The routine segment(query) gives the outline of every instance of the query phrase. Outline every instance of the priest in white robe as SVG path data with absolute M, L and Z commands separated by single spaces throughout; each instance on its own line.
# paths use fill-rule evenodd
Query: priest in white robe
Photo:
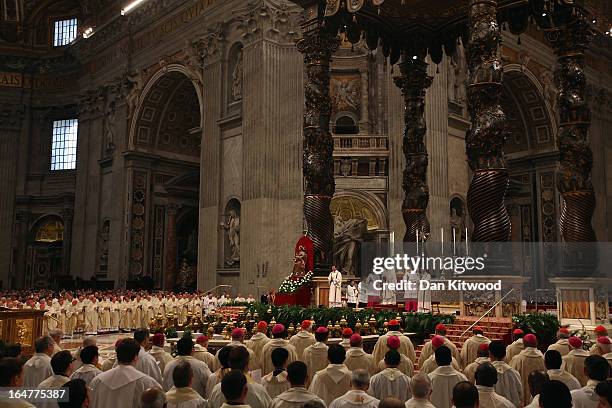
M 137 329 L 134 333 L 134 338 L 141 346 L 138 356 L 138 358 L 134 366 L 135 368 L 151 377 L 160 384 L 162 383 L 162 374 L 158 364 L 154 357 L 146 351 L 149 341 L 149 329 Z
M 215 368 L 216 361 L 215 360 L 215 356 L 207 350 L 209 340 L 207 336 L 203 335 L 197 336 L 196 342 L 192 356 L 197 359 L 206 363 L 211 371 L 211 372 L 216 371 Z
M 173 372 L 175 368 L 179 363 L 184 362 L 189 363 L 194 374 L 191 386 L 194 390 L 204 398 L 206 395 L 206 389 L 208 380 L 211 375 L 211 372 L 207 364 L 192 357 L 194 345 L 191 339 L 192 338 L 184 337 L 178 341 L 176 346 L 178 355 L 175 359 L 167 363 L 163 375 L 163 387 L 166 392 L 170 390 L 174 386 L 173 377 Z
M 301 361 L 297 361 L 287 365 L 287 378 L 290 384 L 291 388 L 274 398 L 268 408 L 302 408 L 305 402 L 318 402 L 324 406 L 325 405 L 324 401 L 317 396 L 306 389 L 306 385 L 308 381 L 308 371 L 306 365 Z
M 452 392 L 455 385 L 462 381 L 468 381 L 464 374 L 454 369 L 451 365 L 452 359 L 452 353 L 450 349 L 445 346 L 440 346 L 435 352 L 435 357 L 438 368 L 428 375 L 430 379 L 432 387 L 432 392 L 431 403 L 437 408 L 452 408 Z
M 96 376 L 91 383 L 90 403 L 92 407 L 99 408 L 141 408 L 141 396 L 144 390 L 155 387 L 161 388 L 161 385 L 151 377 L 138 370 L 134 366 L 137 362 L 141 346 L 135 340 L 127 338 L 120 341 L 116 348 L 118 365 L 110 370 Z
M 51 364 L 54 374 L 40 383 L 36 388 L 41 389 L 58 389 L 68 382 L 72 373 L 72 355 L 68 350 L 57 352 L 51 359 Z M 55 408 L 58 406 L 56 401 L 51 400 L 40 402 L 36 404 L 40 408 Z
M 283 348 L 277 348 L 272 351 L 271 357 L 274 368 L 273 372 L 266 375 L 261 379 L 261 383 L 271 398 L 274 398 L 291 387 L 287 378 L 287 373 L 286 369 L 287 365 L 287 360 L 289 356 L 289 352 Z
M 471 363 L 466 366 L 463 372 L 471 383 L 475 385 L 475 373 L 479 366 L 485 363 L 490 363 L 489 355 L 489 351 L 488 344 L 482 343 L 477 351 L 477 358 Z
M 585 360 L 585 369 L 588 379 L 586 385 L 580 389 L 571 391 L 571 395 L 573 406 L 575 408 L 598 408 L 596 407 L 606 406 L 600 402 L 600 399 L 595 390 L 598 384 L 605 381 L 609 376 L 610 369 L 606 360 L 602 356 L 592 355 Z
M 529 391 L 528 380 L 529 374 L 533 371 L 545 371 L 544 358 L 542 353 L 537 348 L 537 340 L 534 334 L 526 334 L 523 338 L 524 349 L 510 361 L 509 365 L 517 371 L 518 371 L 521 377 L 523 385 L 523 399 L 522 403 L 526 405 L 530 403 L 532 397 Z
M 152 346 L 149 352 L 155 359 L 159 367 L 161 372 L 163 373 L 167 364 L 168 363 L 173 360 L 173 356 L 164 349 L 165 341 L 165 337 L 163 333 L 155 333 L 152 338 Z
M 88 386 L 94 378 L 102 372 L 97 366 L 99 362 L 99 357 L 98 350 L 97 346 L 87 346 L 80 350 L 79 356 L 82 364 L 77 370 L 75 370 L 70 379 L 83 379 Z
M 371 378 L 370 385 L 368 393 L 381 401 L 388 397 L 396 397 L 403 401 L 406 401 L 411 398 L 410 385 L 410 377 L 400 371 L 398 367 L 400 363 L 401 355 L 395 350 L 389 350 L 385 356 L 385 369 Z
M 49 335 L 37 338 L 34 345 L 35 347 L 35 354 L 24 364 L 23 371 L 24 373 L 23 386 L 27 388 L 35 388 L 45 379 L 53 375 L 53 371 L 51 365 L 51 357 L 53 353 L 53 340 Z
M 327 341 L 329 333 L 326 327 L 322 326 L 316 329 L 315 334 L 316 343 L 308 347 L 304 351 L 302 361 L 307 365 L 309 378 L 313 378 L 315 373 L 324 369 L 327 365 L 328 346 L 325 342 Z
M 328 276 L 328 282 L 330 286 L 328 299 L 329 303 L 329 307 L 342 307 L 342 295 L 341 291 L 342 279 L 342 275 L 340 271 L 336 270 L 336 266 L 332 266 L 332 270 Z
M 174 386 L 166 393 L 167 408 L 206 408 L 208 405 L 206 400 L 197 392 L 191 387 L 193 381 L 194 373 L 190 363 L 186 361 L 180 361 L 174 368 L 172 374 Z
M 315 343 L 316 339 L 312 333 L 312 328 L 313 322 L 309 320 L 305 320 L 301 322 L 300 331 L 289 339 L 289 343 L 295 347 L 297 354 L 298 359 L 302 359 L 304 350 L 309 346 Z
M 410 385 L 410 389 L 412 396 L 405 404 L 406 408 L 437 408 L 431 403 L 430 399 L 432 393 L 431 382 L 427 374 L 419 373 L 411 377 Z
M 333 401 L 329 404 L 329 408 L 377 408 L 380 402 L 377 398 L 367 393 L 370 381 L 370 374 L 365 370 L 359 369 L 352 372 L 350 381 L 351 389 L 344 394 Z
M 406 355 L 412 362 L 416 362 L 416 355 L 413 344 L 409 337 L 403 335 L 403 334 L 400 330 L 400 321 L 393 319 L 388 322 L 387 329 L 388 327 L 388 332 L 379 337 L 372 353 L 375 362 L 378 362 L 383 359 L 389 348 L 387 344 L 389 337 L 393 336 L 397 336 L 401 343 L 398 351 L 402 354 Z
M 350 348 L 347 350 L 346 355 L 345 364 L 349 370 L 364 369 L 373 375 L 378 371 L 372 355 L 367 353 L 363 349 L 363 341 L 362 336 L 358 333 L 354 333 L 349 340 L 350 342 Z
M 489 345 L 489 356 L 492 365 L 496 368 L 498 380 L 494 387 L 496 393 L 511 401 L 516 407 L 521 407 L 523 396 L 522 383 L 521 378 L 519 373 L 508 365 L 505 361 L 506 346 L 500 340 L 494 340 Z
M 490 341 L 487 337 L 484 336 L 484 329 L 479 326 L 473 326 L 472 331 L 473 335 L 465 341 L 463 345 L 460 353 L 463 369 L 476 360 L 478 350 L 481 344 L 489 345 Z
M 4 375 L 0 376 L 0 387 L 5 387 L 15 389 L 23 386 L 23 361 L 19 358 L 9 357 L 11 358 L 6 358 L 0 359 L 0 370 Z M 0 406 L 10 408 L 35 408 L 35 406 L 24 400 L 19 398 L 10 398 L 5 392 L 0 395 Z
M 565 370 L 561 369 L 562 363 L 562 357 L 560 352 L 556 350 L 549 350 L 544 355 L 545 362 L 545 366 L 550 380 L 555 380 L 559 381 L 563 383 L 567 386 L 570 391 L 581 388 L 580 383 L 577 378 Z
M 267 334 L 268 332 L 268 327 L 267 322 L 263 321 L 259 321 L 257 325 L 257 331 L 250 339 L 245 342 L 246 346 L 254 352 L 256 356 L 260 356 L 262 350 L 264 346 L 270 339 Z
M 272 334 L 273 338 L 263 346 L 261 353 L 261 358 L 260 362 L 263 376 L 273 371 L 271 356 L 272 351 L 276 348 L 286 348 L 289 353 L 288 363 L 298 360 L 295 347 L 289 343 L 289 341 L 285 339 L 286 335 L 286 330 L 283 324 L 276 324 L 272 330 Z
M 582 349 L 583 342 L 580 338 L 573 336 L 568 339 L 571 348 L 568 354 L 563 357 L 563 361 L 562 368 L 577 378 L 582 386 L 586 386 L 588 378 L 585 372 L 585 360 L 590 354 L 586 351 Z
M 479 365 L 475 373 L 476 388 L 477 388 L 479 396 L 479 408 L 518 408 L 510 401 L 504 397 L 496 393 L 494 387 L 498 380 L 496 368 L 490 363 L 487 362 Z
M 557 332 L 557 341 L 549 346 L 546 350 L 555 350 L 559 352 L 563 356 L 567 355 L 570 350 L 569 340 L 570 334 L 569 329 L 562 327 Z
M 344 364 L 346 351 L 341 345 L 331 345 L 328 351 L 328 366 L 322 370 L 315 373 L 309 388 L 310 392 L 320 397 L 328 405 L 334 400 L 345 394 L 350 388 L 351 375 L 349 370 Z
M 512 338 L 513 342 L 506 347 L 506 355 L 505 360 L 508 364 L 512 359 L 512 358 L 520 353 L 524 349 L 524 345 L 522 339 L 525 333 L 520 329 L 515 329 L 512 333 Z

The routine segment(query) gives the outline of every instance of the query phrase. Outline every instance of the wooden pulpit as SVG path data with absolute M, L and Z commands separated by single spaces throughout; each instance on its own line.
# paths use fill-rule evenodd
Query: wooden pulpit
M 20 344 L 24 355 L 29 355 L 34 354 L 34 341 L 43 334 L 43 321 L 44 311 L 40 310 L 26 309 L 14 309 L 0 308 L 0 339 L 6 343 L 16 343 Z

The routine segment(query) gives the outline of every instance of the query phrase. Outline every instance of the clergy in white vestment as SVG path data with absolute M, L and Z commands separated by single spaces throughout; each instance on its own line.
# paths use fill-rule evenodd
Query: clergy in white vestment
M 169 390 L 166 393 L 167 408 L 207 408 L 207 401 L 197 392 L 191 387 L 192 381 L 193 383 L 194 372 L 190 363 L 186 361 L 180 361 L 174 368 L 172 374 L 174 386 Z
M 206 387 L 206 396 L 208 400 L 213 390 L 216 385 L 220 383 L 223 377 L 226 373 L 230 371 L 229 364 L 229 354 L 233 348 L 226 346 L 219 350 L 218 356 L 221 364 L 221 368 L 220 368 L 210 375 Z
M 224 384 L 229 384 L 235 381 L 238 375 L 246 376 L 249 365 L 249 353 L 245 347 L 232 347 L 229 354 L 228 359 L 231 370 L 224 375 L 220 383 L 216 385 L 210 393 L 209 404 L 210 408 L 219 408 L 227 402 L 234 403 L 229 399 L 227 399 Z M 270 397 L 263 386 L 254 382 L 248 382 L 247 387 L 245 403 L 252 408 L 267 408 L 271 401 Z
M 351 308 L 355 308 L 357 307 L 358 297 L 358 292 L 357 288 L 354 283 L 354 281 L 350 280 L 346 288 L 347 302 L 347 307 Z
M 300 331 L 289 339 L 289 343 L 295 347 L 297 354 L 298 359 L 303 359 L 303 351 L 309 346 L 315 343 L 316 339 L 312 333 L 313 322 L 309 320 L 304 320 L 301 324 Z
M 570 331 L 566 328 L 560 328 L 557 332 L 557 338 L 558 340 L 554 343 L 548 346 L 547 350 L 555 350 L 559 352 L 563 356 L 569 353 L 570 349 L 569 343 Z
M 395 397 L 405 401 L 411 398 L 410 386 L 410 377 L 403 373 L 398 368 L 401 360 L 401 356 L 397 350 L 389 350 L 386 354 L 384 359 L 386 367 L 379 373 L 373 376 L 370 381 L 370 386 L 368 393 L 381 401 L 388 397 Z
M 375 362 L 378 362 L 383 359 L 386 353 L 389 349 L 387 342 L 389 337 L 393 336 L 397 336 L 401 343 L 398 351 L 402 354 L 406 355 L 412 362 L 416 362 L 416 355 L 413 344 L 409 337 L 403 335 L 403 334 L 400 330 L 400 321 L 393 319 L 389 321 L 387 326 L 388 330 L 384 335 L 380 336 L 376 343 L 372 353 Z
M 570 352 L 563 357 L 563 361 L 562 368 L 577 378 L 581 385 L 585 386 L 588 380 L 588 379 L 585 373 L 585 360 L 590 354 L 582 348 L 583 344 L 582 340 L 579 337 L 573 336 L 568 339 L 570 346 Z
M 364 369 L 373 375 L 378 371 L 372 355 L 367 353 L 363 349 L 363 341 L 362 336 L 358 333 L 354 333 L 350 339 L 350 347 L 346 353 L 345 364 L 349 370 Z
M 528 391 L 532 399 L 531 403 L 527 405 L 521 404 L 522 405 L 529 408 L 539 408 L 540 406 L 539 401 L 540 393 L 544 385 L 550 382 L 548 375 L 545 371 L 535 370 L 530 373 L 527 380 L 528 384 Z
M 428 374 L 434 371 L 438 366 L 436 362 L 435 355 L 435 351 L 442 346 L 446 347 L 445 338 L 439 335 L 435 335 L 429 343 L 434 354 L 433 354 L 427 359 L 423 363 L 420 367 L 420 372 Z M 454 356 L 451 359 L 451 366 L 456 370 L 461 372 L 461 366 Z
M 97 346 L 87 346 L 82 349 L 79 354 L 82 365 L 76 370 L 75 370 L 71 376 L 71 379 L 81 379 L 85 381 L 86 385 L 89 385 L 93 379 L 102 372 L 97 366 L 99 358 L 99 354 Z
M 315 373 L 325 368 L 328 363 L 327 359 L 328 349 L 326 342 L 330 333 L 326 327 L 322 326 L 315 329 L 315 343 L 304 350 L 302 361 L 307 365 L 309 378 L 312 379 Z
M 450 349 L 443 345 L 436 350 L 434 355 L 438 366 L 432 373 L 428 374 L 432 385 L 432 394 L 431 401 L 436 408 L 451 408 L 452 404 L 452 394 L 454 386 L 461 381 L 467 381 L 465 375 L 455 369 L 451 366 L 452 358 L 452 353 Z
M 243 373 L 237 370 L 234 370 L 229 373 L 218 386 L 222 392 L 225 402 L 221 406 L 221 408 L 252 408 L 252 406 L 249 402 L 249 392 L 252 384 L 247 384 L 247 379 Z
M 609 376 L 610 369 L 607 360 L 601 356 L 595 355 L 590 355 L 585 361 L 585 369 L 588 379 L 586 385 L 579 389 L 571 391 L 571 395 L 574 408 L 597 408 L 599 403 L 599 398 L 595 390 L 596 386 L 601 382 L 605 381 Z
M 194 380 L 190 386 L 204 398 L 206 395 L 206 389 L 208 380 L 211 375 L 211 372 L 207 364 L 192 357 L 194 344 L 191 338 L 187 337 L 183 337 L 176 343 L 177 357 L 173 360 L 167 363 L 163 375 L 163 387 L 166 392 L 170 390 L 174 385 L 172 372 L 179 363 L 184 362 L 189 363 L 194 373 Z
M 284 325 L 280 324 L 276 324 L 272 329 L 272 334 L 273 338 L 264 345 L 261 352 L 261 358 L 260 363 L 263 375 L 267 374 L 273 371 L 271 356 L 272 351 L 276 348 L 286 348 L 289 353 L 288 363 L 298 360 L 296 350 L 294 346 L 290 344 L 288 340 L 286 340 L 286 330 Z
M 444 345 L 450 349 L 453 357 L 456 359 L 461 367 L 461 357 L 459 352 L 457 348 L 446 336 L 446 332 L 447 330 L 445 325 L 440 323 L 435 326 L 435 334 L 444 338 Z M 424 344 L 421 350 L 418 361 L 419 367 L 422 367 L 426 360 L 431 357 L 434 353 L 433 344 L 429 341 Z M 412 362 L 416 360 L 411 358 Z
M 581 388 L 580 383 L 577 378 L 565 370 L 561 369 L 562 365 L 562 357 L 559 351 L 549 349 L 545 354 L 545 366 L 550 380 L 555 380 L 559 381 L 563 383 L 567 386 L 570 391 Z
M 149 329 L 141 328 L 134 331 L 134 340 L 141 345 L 137 361 L 133 367 L 154 379 L 157 383 L 162 384 L 162 374 L 157 362 L 153 356 L 145 350 L 149 342 Z M 119 364 L 119 360 L 116 361 L 115 366 Z
M 23 379 L 24 375 L 23 368 L 23 361 L 19 358 L 8 357 L 0 359 L 0 387 L 19 388 L 23 386 Z M 5 392 L 0 395 L 0 406 L 8 408 L 31 408 L 35 406 L 28 402 L 19 398 L 13 398 L 9 399 Z
M 35 353 L 31 358 L 27 360 L 23 368 L 24 376 L 23 386 L 27 388 L 35 388 L 45 379 L 53 375 L 53 371 L 51 365 L 51 356 L 53 353 L 53 339 L 48 335 L 37 338 L 34 345 Z
M 494 387 L 498 380 L 496 368 L 489 362 L 485 362 L 477 367 L 475 374 L 476 387 L 479 395 L 479 408 L 521 408 L 515 406 L 513 403 L 504 397 L 496 393 Z
M 359 308 L 363 308 L 367 307 L 368 299 L 368 286 L 367 282 L 366 282 L 361 281 L 357 286 L 358 300 L 358 304 Z
M 489 348 L 487 343 L 482 343 L 477 351 L 477 358 L 473 362 L 469 364 L 464 368 L 463 372 L 471 383 L 475 384 L 475 373 L 479 366 L 485 363 L 490 362 L 489 355 Z
M 318 396 L 328 405 L 337 398 L 345 394 L 350 388 L 350 383 L 351 377 L 350 372 L 344 364 L 346 351 L 341 345 L 331 345 L 328 350 L 328 366 L 322 370 L 316 372 L 309 387 L 309 391 Z
M 308 391 L 305 387 L 308 381 L 308 371 L 306 365 L 301 361 L 297 361 L 287 365 L 287 378 L 291 387 L 273 399 L 269 407 L 270 408 L 302 408 L 304 403 L 313 401 L 318 402 L 323 405 L 325 405 L 324 401 L 314 394 Z
M 133 339 L 126 338 L 119 341 L 116 349 L 118 365 L 110 370 L 97 375 L 90 384 L 91 391 L 90 398 L 90 403 L 93 408 L 137 408 L 141 407 L 141 396 L 143 391 L 153 387 L 157 387 L 161 389 L 161 385 L 154 379 L 135 368 L 141 349 L 140 344 Z
M 53 339 L 54 343 L 53 347 L 54 347 L 53 355 L 54 354 L 58 352 L 63 350 L 62 349 L 59 345 L 63 336 L 63 333 L 61 329 L 57 329 L 49 331 L 49 336 Z
M 268 374 L 261 378 L 261 383 L 264 388 L 270 397 L 274 398 L 290 388 L 286 370 L 289 354 L 287 350 L 282 348 L 277 348 L 272 351 L 271 357 L 274 368 L 273 372 Z
M 488 338 L 483 335 L 484 331 L 482 327 L 478 326 L 474 326 L 472 329 L 473 335 L 465 341 L 463 345 L 460 353 L 462 366 L 464 368 L 476 360 L 478 352 L 479 347 L 483 344 L 489 345 L 490 341 Z
M 353 334 L 352 328 L 346 327 L 341 331 L 341 340 L 339 344 L 347 350 L 350 348 L 350 338 Z
M 173 356 L 164 349 L 165 341 L 165 337 L 163 333 L 157 333 L 152 336 L 151 343 L 152 341 L 152 346 L 149 352 L 155 359 L 159 367 L 161 372 L 163 373 L 167 364 L 168 363 L 173 360 Z
M 342 276 L 341 272 L 337 270 L 335 266 L 332 266 L 332 270 L 328 276 L 328 282 L 330 286 L 329 291 L 329 297 L 328 299 L 329 303 L 329 307 L 342 307 L 342 294 L 341 292 Z
M 612 351 L 612 342 L 610 338 L 606 336 L 601 336 L 596 339 L 595 345 L 589 350 L 590 354 L 594 354 L 604 356 Z
M 494 340 L 489 345 L 489 357 L 493 366 L 496 368 L 498 380 L 494 387 L 497 394 L 503 396 L 514 404 L 515 406 L 520 407 L 522 403 L 523 396 L 522 381 L 519 373 L 508 365 L 504 360 L 505 359 L 506 347 L 501 340 Z
M 83 348 L 90 346 L 97 346 L 97 340 L 95 336 L 87 336 L 83 338 L 82 342 L 82 346 L 77 349 L 73 354 L 74 360 L 73 364 L 73 368 L 75 371 L 79 369 L 82 365 L 83 364 L 80 358 L 80 353 Z
M 213 296 L 213 295 L 210 291 L 204 299 L 203 304 L 204 313 L 208 315 L 209 314 L 216 309 L 217 305 L 217 298 Z
M 512 333 L 512 338 L 513 342 L 506 347 L 506 355 L 505 360 L 508 364 L 512 359 L 512 358 L 520 353 L 524 349 L 524 345 L 522 340 L 524 333 L 522 330 L 517 328 Z
M 533 371 L 545 371 L 545 367 L 543 354 L 537 349 L 537 340 L 534 334 L 526 334 L 523 338 L 524 349 L 517 355 L 513 357 L 509 364 L 513 368 L 520 373 L 523 384 L 523 399 L 522 403 L 526 405 L 530 403 L 532 397 L 528 388 L 528 380 L 529 374 Z
M 418 373 L 411 378 L 410 385 L 410 390 L 413 397 L 407 401 L 405 405 L 406 408 L 435 408 L 430 400 L 432 392 L 431 383 L 428 375 L 422 373 Z
M 194 346 L 194 352 L 192 356 L 197 359 L 206 363 L 211 371 L 211 372 L 216 371 L 215 368 L 216 360 L 214 355 L 207 350 L 209 338 L 205 335 L 201 335 L 196 338 L 196 343 Z
M 370 381 L 370 374 L 365 370 L 359 369 L 352 372 L 350 381 L 351 389 L 341 396 L 332 401 L 328 408 L 377 408 L 380 401 L 375 397 L 367 393 Z
M 54 374 L 40 383 L 36 388 L 41 389 L 58 389 L 68 382 L 72 373 L 72 362 L 73 358 L 71 353 L 68 350 L 57 352 L 51 359 L 51 364 Z M 57 402 L 52 400 L 44 401 L 36 403 L 39 408 L 57 408 L 58 406 Z
M 245 342 L 246 346 L 254 352 L 256 356 L 260 356 L 264 345 L 271 339 L 267 336 L 268 328 L 267 322 L 263 321 L 258 321 L 257 326 L 256 333 L 248 340 Z M 257 364 L 259 364 L 259 358 L 257 358 Z

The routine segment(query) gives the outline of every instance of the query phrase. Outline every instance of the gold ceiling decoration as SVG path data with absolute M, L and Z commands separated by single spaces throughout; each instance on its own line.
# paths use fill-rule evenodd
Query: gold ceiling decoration
M 333 216 L 338 216 L 344 221 L 351 219 L 362 219 L 367 220 L 367 227 L 368 231 L 378 230 L 380 227 L 375 210 L 366 202 L 356 197 L 346 196 L 341 196 L 339 197 L 334 197 L 332 200 L 330 209 Z
M 58 220 L 49 220 L 42 225 L 38 230 L 36 234 L 35 240 L 38 242 L 55 242 L 63 240 L 64 227 L 62 222 Z

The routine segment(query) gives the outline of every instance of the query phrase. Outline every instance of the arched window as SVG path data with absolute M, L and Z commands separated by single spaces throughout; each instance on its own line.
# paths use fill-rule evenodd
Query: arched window
M 359 132 L 359 128 L 354 118 L 348 115 L 342 115 L 337 118 L 334 124 L 333 130 L 335 134 L 356 134 Z

